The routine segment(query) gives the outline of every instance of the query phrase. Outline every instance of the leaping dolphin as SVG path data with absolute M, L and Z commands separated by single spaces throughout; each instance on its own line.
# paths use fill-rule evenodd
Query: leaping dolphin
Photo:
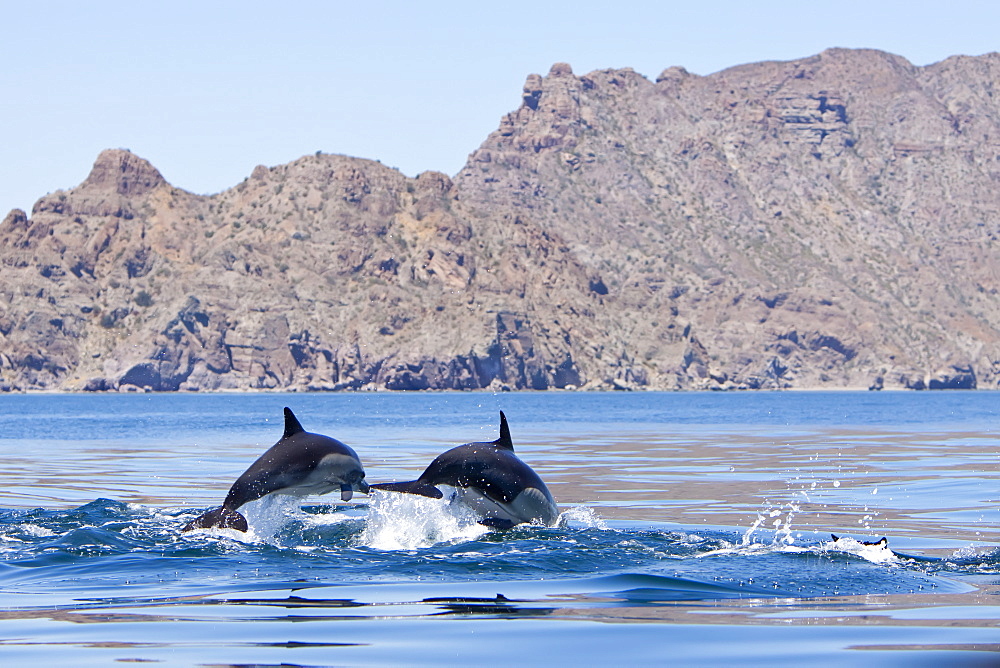
M 343 502 L 351 499 L 355 488 L 364 493 L 368 492 L 364 469 L 355 451 L 338 440 L 322 435 L 306 432 L 289 408 L 284 407 L 285 427 L 281 439 L 254 462 L 233 484 L 222 506 L 205 513 L 185 526 L 182 531 L 212 527 L 229 528 L 245 532 L 249 529 L 245 517 L 237 511 L 244 504 L 271 494 L 302 496 L 327 493 L 339 488 Z
M 456 489 L 453 501 L 462 503 L 473 509 L 481 518 L 479 523 L 496 528 L 509 528 L 521 523 L 536 523 L 551 526 L 555 524 L 559 514 L 555 501 L 541 478 L 526 464 L 515 455 L 506 416 L 500 411 L 500 436 L 496 441 L 467 443 L 451 449 L 436 457 L 416 481 L 372 484 L 373 489 L 414 494 L 441 499 L 443 494 L 436 485 L 448 485 Z

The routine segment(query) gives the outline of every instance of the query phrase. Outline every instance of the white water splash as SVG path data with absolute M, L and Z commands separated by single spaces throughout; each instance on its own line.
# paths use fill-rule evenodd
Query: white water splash
M 362 505 L 361 509 L 342 510 L 339 512 L 307 513 L 303 513 L 300 519 L 308 526 L 329 526 L 346 523 L 356 523 L 363 520 L 366 511 Z
M 876 564 L 900 564 L 899 558 L 885 544 L 867 545 L 851 537 L 840 537 L 836 540 L 830 540 L 822 547 L 827 552 L 840 552 L 854 555 Z
M 774 532 L 771 544 L 772 547 L 790 546 L 795 543 L 796 538 L 793 534 L 792 521 L 800 510 L 800 506 L 794 502 L 789 502 L 780 507 L 758 511 L 756 519 L 743 535 L 739 544 L 743 549 L 754 544 L 753 537 L 755 532 L 765 523 L 769 523 Z
M 177 540 L 193 540 L 200 541 L 207 537 L 213 539 L 226 539 L 245 544 L 252 545 L 265 542 L 264 537 L 258 536 L 251 525 L 248 532 L 242 532 L 235 529 L 222 528 L 218 527 L 204 528 L 196 528 L 189 531 L 177 534 Z
M 752 536 L 756 531 L 764 522 L 766 518 L 761 512 L 758 512 L 756 520 L 752 524 L 746 531 L 742 537 L 739 544 L 742 548 L 752 544 Z
M 556 524 L 560 528 L 582 527 L 583 528 L 594 528 L 604 530 L 609 528 L 606 522 L 598 516 L 596 512 L 593 508 L 585 506 L 576 506 L 563 511 L 560 515 Z
M 757 518 L 744 533 L 739 542 L 734 544 L 726 544 L 721 548 L 696 555 L 702 557 L 724 554 L 748 555 L 775 552 L 805 552 L 810 549 L 795 545 L 797 537 L 792 530 L 792 521 L 801 508 L 796 502 L 789 502 L 777 508 L 765 501 L 765 507 L 757 512 Z M 754 535 L 763 527 L 763 531 L 773 531 L 770 542 L 757 542 Z
M 33 523 L 22 525 L 21 529 L 30 536 L 35 537 L 51 537 L 56 535 L 55 532 L 47 528 Z
M 437 544 L 472 540 L 490 531 L 478 522 L 478 515 L 461 504 L 452 504 L 446 499 L 432 499 L 416 495 L 373 490 L 370 497 L 369 508 L 364 528 L 358 539 L 360 545 L 382 550 L 411 550 L 430 547 Z
M 246 504 L 239 509 L 247 520 L 249 527 L 248 534 L 252 534 L 260 541 L 266 542 L 273 537 L 290 521 L 304 518 L 305 514 L 301 509 L 301 497 L 278 494 L 271 494 Z
M 191 535 L 204 534 L 229 539 L 248 544 L 273 543 L 278 533 L 290 520 L 307 520 L 310 516 L 303 512 L 300 505 L 301 497 L 277 494 L 271 494 L 241 506 L 238 511 L 247 519 L 248 531 L 244 532 L 234 529 L 216 527 L 193 529 Z
M 982 557 L 1000 557 L 1000 550 L 997 546 L 979 545 L 970 545 L 956 549 L 952 554 L 950 558 L 959 559 L 976 559 Z

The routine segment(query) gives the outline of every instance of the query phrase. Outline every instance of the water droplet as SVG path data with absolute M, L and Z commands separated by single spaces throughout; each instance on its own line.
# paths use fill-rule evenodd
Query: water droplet
M 833 486 L 836 488 L 839 488 L 840 486 L 840 482 L 841 481 L 837 480 L 833 482 Z

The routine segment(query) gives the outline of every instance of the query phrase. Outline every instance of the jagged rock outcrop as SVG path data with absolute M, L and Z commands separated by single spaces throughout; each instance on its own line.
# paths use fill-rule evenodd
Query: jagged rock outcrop
M 411 179 L 376 162 L 319 153 L 276 167 L 257 166 L 243 183 L 215 196 L 198 196 L 173 187 L 145 160 L 124 150 L 103 151 L 83 184 L 39 199 L 30 215 L 14 209 L 0 225 L 0 388 L 85 390 L 360 389 L 765 389 L 834 387 L 935 389 L 996 388 L 1000 379 L 1000 266 L 997 261 L 1000 165 L 1000 56 L 958 57 L 924 68 L 878 51 L 835 49 L 800 61 L 749 64 L 704 77 L 669 67 L 653 82 L 627 68 L 576 75 L 566 63 L 526 79 L 519 108 L 506 116 L 454 178 L 430 171 Z

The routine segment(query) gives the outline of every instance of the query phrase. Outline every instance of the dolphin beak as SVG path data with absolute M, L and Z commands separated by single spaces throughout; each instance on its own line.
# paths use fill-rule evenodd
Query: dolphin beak
M 370 488 L 368 483 L 362 479 L 356 483 L 359 491 L 364 494 L 369 494 Z

